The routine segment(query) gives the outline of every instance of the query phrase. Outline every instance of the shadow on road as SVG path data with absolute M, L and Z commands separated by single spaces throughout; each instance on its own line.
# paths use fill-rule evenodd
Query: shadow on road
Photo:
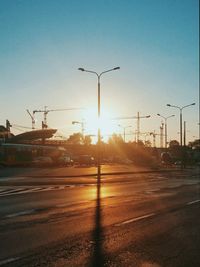
M 101 204 L 101 179 L 100 174 L 97 179 L 97 190 L 95 213 L 95 218 L 94 230 L 92 235 L 92 239 L 94 243 L 93 252 L 91 263 L 90 267 L 103 267 L 105 259 L 104 260 L 103 243 L 103 234 L 102 223 Z

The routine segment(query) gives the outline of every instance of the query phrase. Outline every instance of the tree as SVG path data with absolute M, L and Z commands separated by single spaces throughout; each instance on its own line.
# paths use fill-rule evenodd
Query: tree
M 144 147 L 144 144 L 142 140 L 138 140 L 137 145 L 137 146 Z
M 68 143 L 76 145 L 79 144 L 81 144 L 82 140 L 82 134 L 80 133 L 75 133 L 71 135 L 70 135 L 67 141 Z
M 92 141 L 92 139 L 90 135 L 86 135 L 85 137 L 84 135 L 83 141 L 84 145 L 90 145 Z
M 180 147 L 179 146 L 179 142 L 176 140 L 171 140 L 169 143 L 169 147 L 172 148 Z
M 151 142 L 152 141 L 149 140 L 145 141 L 145 147 L 151 147 Z
M 110 144 L 122 144 L 124 142 L 122 136 L 120 135 L 118 135 L 114 133 L 109 139 L 108 142 Z

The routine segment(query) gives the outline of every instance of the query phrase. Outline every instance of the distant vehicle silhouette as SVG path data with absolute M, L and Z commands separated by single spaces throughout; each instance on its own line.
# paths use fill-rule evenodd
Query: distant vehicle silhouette
M 89 155 L 81 155 L 79 158 L 79 162 L 78 160 L 79 165 L 81 165 L 90 166 L 95 164 L 95 160 L 94 157 L 93 157 Z
M 60 157 L 58 160 L 58 164 L 64 166 L 73 166 L 74 162 L 71 158 L 70 156 L 65 156 L 67 155 Z
M 166 165 L 171 165 L 173 161 L 171 156 L 169 152 L 165 152 L 161 153 L 161 162 Z

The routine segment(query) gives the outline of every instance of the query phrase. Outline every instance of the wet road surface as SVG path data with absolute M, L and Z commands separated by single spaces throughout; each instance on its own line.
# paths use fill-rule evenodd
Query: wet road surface
M 101 184 L 97 184 L 96 177 L 74 178 L 69 179 L 57 178 L 46 178 L 45 183 L 31 184 L 30 177 L 21 179 L 13 179 L 11 183 L 0 186 L 0 266 L 104 266 L 200 266 L 200 258 L 199 254 L 200 244 L 200 181 L 197 174 L 187 172 L 158 172 L 154 173 L 129 174 L 106 176 L 102 177 Z

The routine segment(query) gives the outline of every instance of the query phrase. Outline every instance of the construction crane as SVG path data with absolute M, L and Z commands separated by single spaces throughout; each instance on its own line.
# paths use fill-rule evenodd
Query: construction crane
M 26 110 L 29 115 L 30 115 L 32 122 L 32 128 L 34 131 L 35 127 L 35 124 L 34 111 L 32 115 L 28 109 Z
M 125 117 L 123 117 L 113 118 L 118 120 L 125 119 L 137 119 L 137 143 L 140 139 L 140 133 L 141 135 L 140 130 L 140 119 L 144 118 L 148 118 L 152 117 L 150 115 L 144 116 L 140 116 L 139 112 L 137 112 L 137 116 Z
M 156 147 L 156 136 L 160 136 L 161 139 L 160 140 L 161 141 L 161 142 L 160 146 L 162 147 L 161 143 L 162 145 L 163 141 L 162 142 L 161 140 L 163 140 L 163 135 L 161 132 L 161 134 L 156 133 L 155 130 L 154 131 L 149 133 L 149 134 L 153 136 L 153 147 Z M 162 125 L 160 129 L 161 131 L 162 133 L 162 126 L 163 127 Z
M 32 115 L 28 109 L 27 111 L 30 116 L 32 120 L 32 129 L 35 129 L 35 120 L 34 116 L 36 112 L 37 113 L 40 112 L 44 114 L 44 120 L 42 122 L 42 129 L 48 128 L 47 121 L 47 115 L 49 112 L 60 111 L 75 110 L 79 110 L 83 108 L 75 108 L 59 109 L 50 109 L 52 110 L 47 109 L 47 105 L 46 107 L 45 105 L 44 110 L 33 110 L 33 111 Z

